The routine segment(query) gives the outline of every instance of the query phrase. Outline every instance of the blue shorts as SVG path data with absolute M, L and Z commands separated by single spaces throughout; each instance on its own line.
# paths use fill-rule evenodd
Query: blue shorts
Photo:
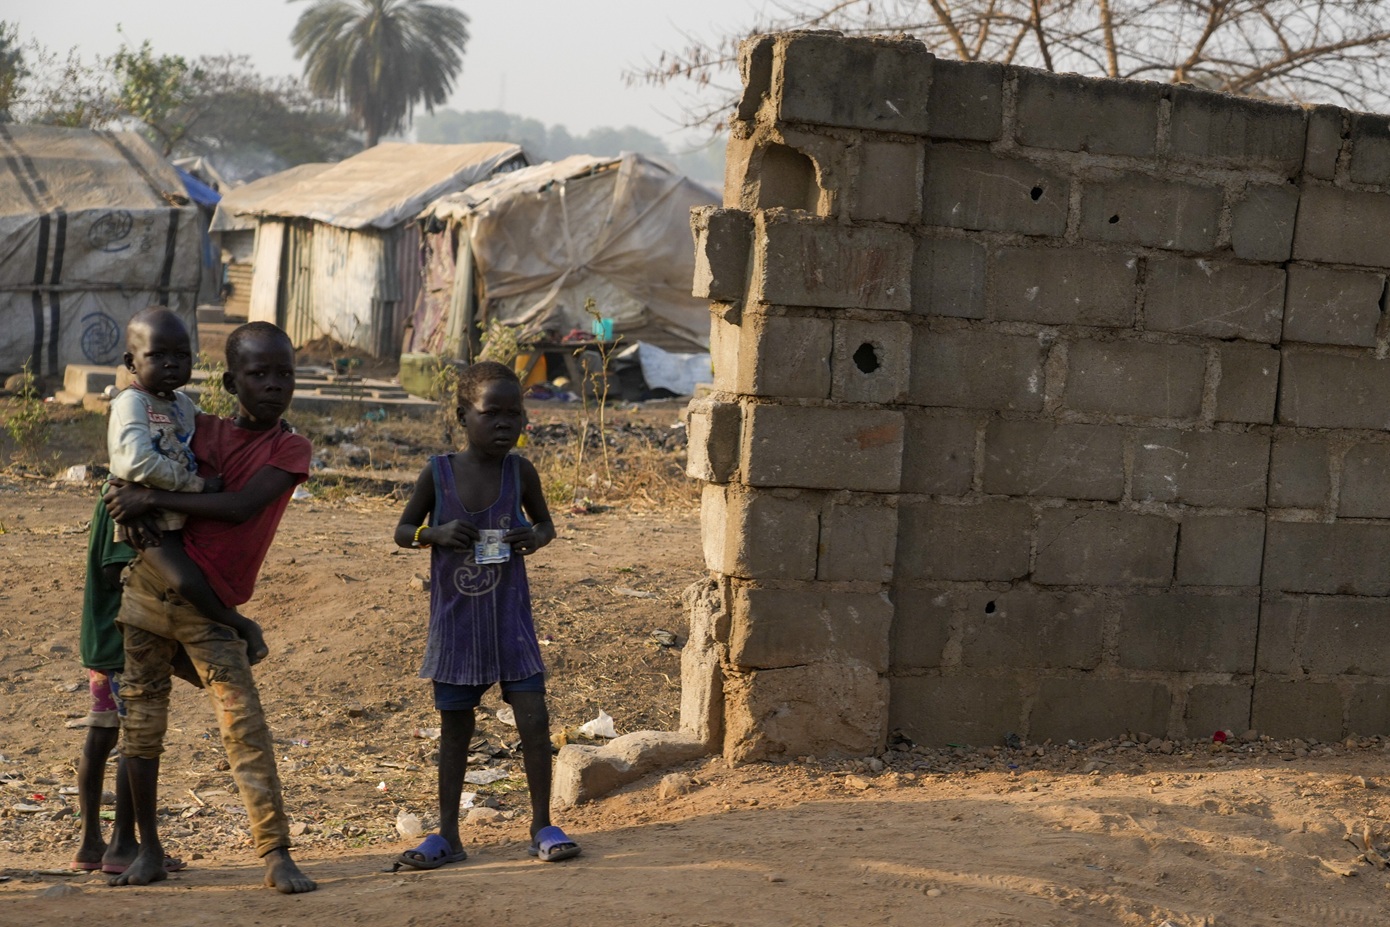
M 493 684 L 462 685 L 433 681 L 435 708 L 440 711 L 471 710 L 479 705 L 484 694 Z M 516 692 L 545 692 L 545 673 L 538 673 L 525 679 L 500 682 L 502 699 L 510 703 L 510 694 Z

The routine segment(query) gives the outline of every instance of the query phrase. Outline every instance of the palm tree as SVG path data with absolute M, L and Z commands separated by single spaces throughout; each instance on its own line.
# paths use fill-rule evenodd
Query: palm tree
M 301 15 L 291 35 L 296 57 L 305 60 L 305 78 L 312 92 L 346 103 L 351 118 L 365 131 L 367 146 L 375 146 L 384 134 L 401 131 L 409 125 L 414 107 L 423 102 L 428 112 L 446 100 L 461 69 L 464 49 L 469 37 L 467 16 L 457 9 L 427 0 L 313 0 L 313 5 Z

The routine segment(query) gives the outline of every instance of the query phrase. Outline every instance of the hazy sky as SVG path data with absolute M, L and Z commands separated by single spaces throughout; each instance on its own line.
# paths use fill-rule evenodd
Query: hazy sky
M 751 26 L 767 4 L 762 0 L 453 0 L 470 18 L 471 39 L 465 53 L 464 67 L 447 109 L 501 109 L 582 133 L 596 126 L 636 126 L 664 137 L 673 149 L 680 144 L 680 96 L 669 90 L 626 87 L 621 72 L 682 44 L 682 33 L 708 37 Z M 238 0 L 217 3 L 195 0 L 0 0 L 0 18 L 17 24 L 21 41 L 36 39 L 56 52 L 75 47 L 86 57 L 114 52 L 121 44 L 118 23 L 132 46 L 149 39 L 156 53 L 185 55 L 248 54 L 263 75 L 302 74 L 302 63 L 295 59 L 288 35 L 307 4 L 282 0 Z

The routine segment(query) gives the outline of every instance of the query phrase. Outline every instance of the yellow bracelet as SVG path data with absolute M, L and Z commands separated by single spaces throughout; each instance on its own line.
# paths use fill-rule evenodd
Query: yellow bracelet
M 428 525 L 422 524 L 415 530 L 412 542 L 412 547 L 417 548 L 431 546 L 427 543 L 422 544 L 420 538 L 422 533 Z

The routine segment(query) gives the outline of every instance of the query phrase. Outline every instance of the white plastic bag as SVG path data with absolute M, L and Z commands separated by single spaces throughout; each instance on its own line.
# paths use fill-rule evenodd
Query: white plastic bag
M 579 729 L 581 733 L 589 737 L 615 738 L 617 736 L 612 717 L 600 709 L 596 718 L 581 725 Z

